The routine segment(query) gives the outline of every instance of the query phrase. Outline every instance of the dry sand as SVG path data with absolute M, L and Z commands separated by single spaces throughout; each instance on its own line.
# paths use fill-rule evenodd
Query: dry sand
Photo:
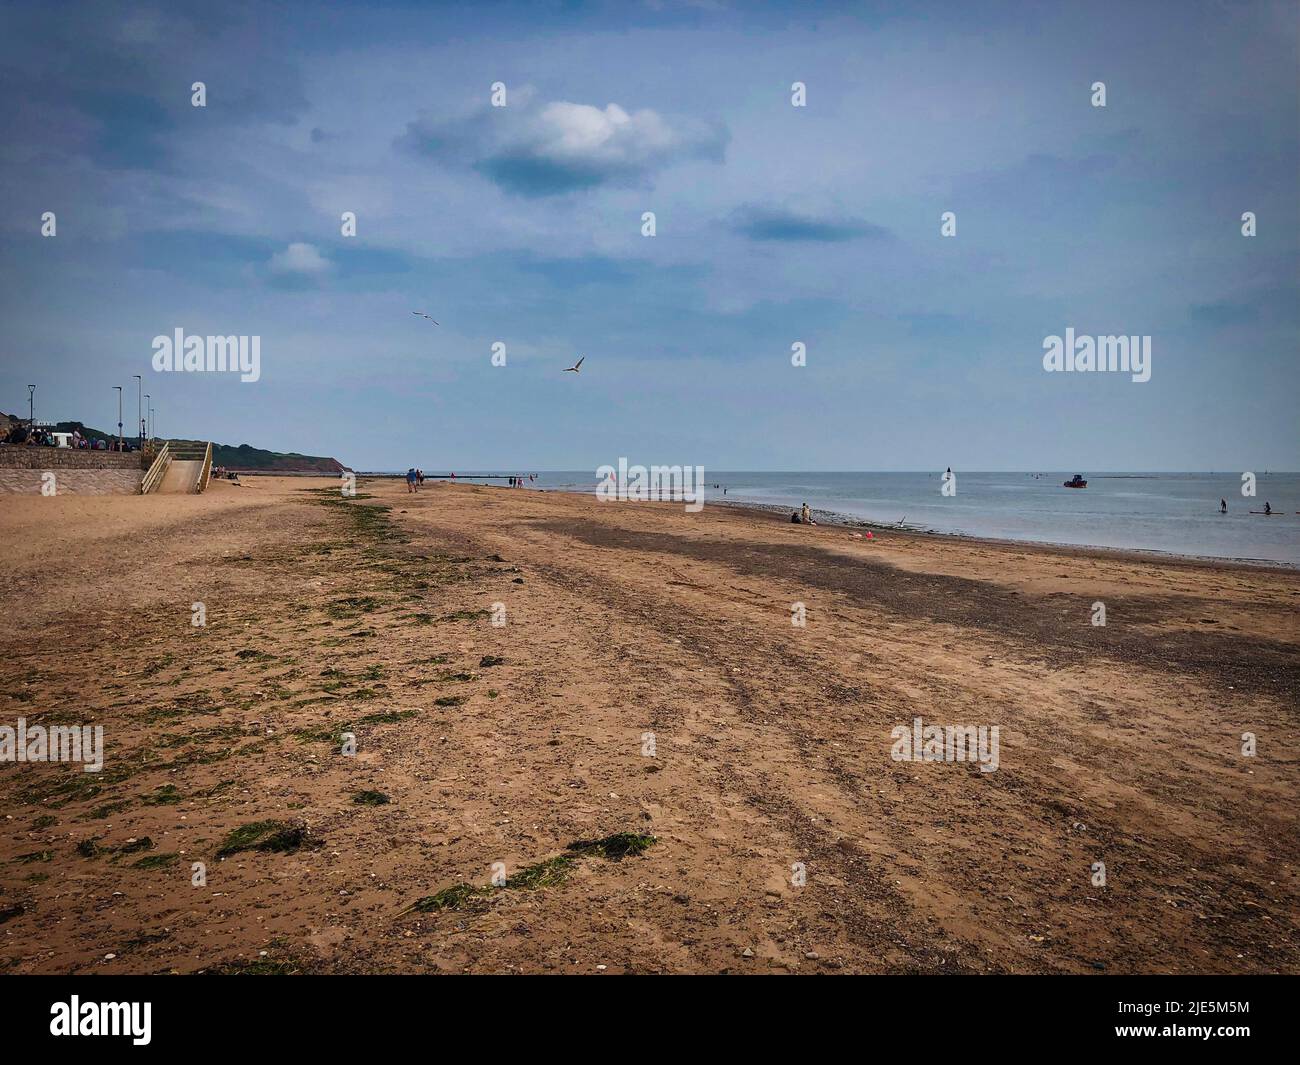
M 737 509 L 625 503 L 497 488 L 434 485 L 411 497 L 397 481 L 363 482 L 361 499 L 343 501 L 333 480 L 249 478 L 244 489 L 218 482 L 204 496 L 6 498 L 0 506 L 1 722 L 103 724 L 107 754 L 102 774 L 53 764 L 0 764 L 0 971 L 16 973 L 207 971 L 404 972 L 1298 972 L 1300 575 L 1292 571 L 886 533 L 874 543 Z M 928 723 L 1000 726 L 1000 768 L 892 761 L 890 730 L 919 716 Z M 267 820 L 290 825 L 283 850 L 218 852 L 232 830 Z M 565 847 L 622 833 L 655 838 L 639 855 Z M 411 905 L 457 884 L 488 886 L 500 862 L 509 887 L 440 897 L 449 906 L 424 912 Z M 358 737 L 355 758 L 339 753 L 341 731 Z M 384 792 L 386 805 L 357 804 L 360 791 Z M 1242 756 L 1242 733 L 1257 735 L 1258 756 Z M 806 603 L 807 627 L 791 625 L 793 603 Z M 1106 603 L 1107 626 L 1090 624 L 1096 600 Z M 192 862 L 206 863 L 206 886 L 192 884 Z M 195 602 L 206 606 L 206 627 L 190 624 Z M 1106 886 L 1091 883 L 1094 862 L 1105 862 Z

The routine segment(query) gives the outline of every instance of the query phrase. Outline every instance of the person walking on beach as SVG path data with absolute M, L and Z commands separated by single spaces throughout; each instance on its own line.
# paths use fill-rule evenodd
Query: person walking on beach
M 406 481 L 409 494 L 416 492 L 416 484 L 417 478 L 415 468 L 408 468 L 406 475 Z
M 1220 514 L 1227 514 L 1227 509 L 1226 500 L 1222 498 L 1221 499 Z

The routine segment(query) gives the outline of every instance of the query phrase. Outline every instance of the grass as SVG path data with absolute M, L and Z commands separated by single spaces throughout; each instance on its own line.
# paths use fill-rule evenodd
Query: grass
M 319 491 L 317 502 L 321 505 L 341 513 L 348 519 L 351 531 L 356 538 L 374 543 L 403 543 L 407 540 L 390 518 L 391 507 L 386 504 L 371 504 L 357 502 L 370 497 L 359 494 L 350 498 L 330 489 Z
M 304 742 L 328 742 L 335 746 L 341 745 L 343 741 L 343 733 L 354 732 L 359 727 L 369 725 L 395 723 L 415 715 L 418 711 L 411 709 L 396 711 L 385 711 L 367 715 L 336 725 L 323 725 L 294 731 L 293 736 Z
M 145 767 L 143 757 L 131 759 L 124 759 L 105 765 L 101 772 L 91 773 L 71 769 L 59 774 L 44 775 L 19 794 L 20 801 L 34 805 L 41 804 L 57 809 L 70 803 L 92 799 L 102 793 L 106 786 L 121 783 Z
M 458 909 L 471 899 L 488 897 L 501 890 L 535 890 L 557 885 L 565 881 L 580 858 L 597 857 L 612 861 L 620 861 L 625 857 L 638 855 L 656 842 L 655 836 L 625 832 L 590 841 L 579 840 L 569 844 L 564 853 L 523 868 L 499 887 L 493 885 L 477 886 L 466 883 L 458 884 L 431 895 L 420 898 L 404 911 L 433 912 Z
M 146 856 L 133 863 L 133 868 L 150 869 L 169 867 L 177 863 L 180 856 L 175 853 L 163 853 L 159 854 Z
M 173 654 L 165 654 L 160 657 L 152 660 L 140 671 L 144 676 L 151 677 L 160 672 L 172 663 L 174 659 Z
M 130 800 L 120 800 L 101 805 L 93 809 L 87 816 L 92 819 L 102 820 L 126 808 L 131 805 Z
M 567 850 L 583 855 L 597 855 L 611 861 L 619 861 L 626 857 L 639 855 L 656 842 L 656 837 L 646 834 L 625 833 L 614 834 L 595 841 L 576 841 L 568 846 Z
M 233 830 L 229 833 L 217 853 L 218 859 L 243 851 L 292 853 L 309 843 L 309 832 L 306 825 L 300 822 L 289 822 L 269 820 L 247 824 Z
M 296 975 L 303 973 L 302 965 L 295 961 L 278 961 L 267 958 L 259 958 L 246 961 L 238 961 L 226 963 L 201 971 L 201 974 L 212 975 L 236 975 L 273 976 Z
M 372 596 L 350 596 L 337 599 L 325 607 L 325 613 L 329 616 L 336 619 L 352 619 L 376 610 L 383 604 L 380 600 Z
M 148 805 L 168 805 L 177 804 L 183 800 L 178 788 L 172 784 L 166 784 L 158 787 L 151 793 L 143 798 L 143 802 Z

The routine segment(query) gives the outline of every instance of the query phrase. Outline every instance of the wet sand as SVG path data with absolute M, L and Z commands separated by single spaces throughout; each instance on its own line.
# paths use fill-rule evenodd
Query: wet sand
M 204 496 L 6 498 L 1 514 L 0 722 L 103 724 L 107 759 L 99 775 L 66 765 L 0 763 L 0 972 L 1299 972 L 1300 573 L 1294 570 L 884 532 L 869 544 L 842 528 L 793 526 L 778 516 L 735 508 L 599 502 L 590 497 L 440 483 L 410 497 L 401 482 L 375 479 L 346 501 L 333 480 L 249 477 L 243 489 L 217 481 Z M 999 726 L 998 770 L 967 763 L 894 761 L 890 730 L 913 722 Z M 356 736 L 356 756 L 339 753 L 342 733 Z M 1242 755 L 1243 733 L 1255 734 L 1258 754 Z

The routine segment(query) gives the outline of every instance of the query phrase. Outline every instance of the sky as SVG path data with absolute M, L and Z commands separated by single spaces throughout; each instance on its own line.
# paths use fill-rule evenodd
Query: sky
M 129 434 L 139 373 L 160 434 L 332 456 L 359 470 L 593 470 L 602 463 L 689 464 L 719 470 L 1300 470 L 1300 199 L 1300 6 L 1290 2 L 954 3 L 249 3 L 0 3 L 0 411 L 26 416 L 29 383 L 36 383 L 36 417 L 112 428 L 123 384 Z M 154 337 L 185 334 L 260 336 L 260 377 L 153 369 Z M 1151 375 L 1044 371 L 1044 340 L 1074 334 L 1150 336 Z

